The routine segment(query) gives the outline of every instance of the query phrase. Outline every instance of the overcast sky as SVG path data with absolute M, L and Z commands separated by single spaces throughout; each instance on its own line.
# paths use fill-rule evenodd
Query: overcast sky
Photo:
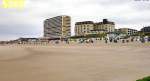
M 108 20 L 113 21 L 116 23 L 116 28 L 122 28 L 124 27 L 129 28 L 140 29 L 144 26 L 146 26 L 150 25 L 150 1 L 144 1 L 126 0 L 26 0 L 25 7 L 22 9 L 5 9 L 0 6 L 0 36 L 0 40 L 4 40 L 13 39 L 20 37 L 42 37 L 43 35 L 43 21 L 48 18 L 60 15 L 68 15 L 72 17 L 72 36 L 74 33 L 74 26 L 75 22 L 84 21 L 91 21 L 98 22 L 102 21 L 103 18 L 107 18 Z M 2 1 L 3 0 L 0 0 L 0 4 L 1 6 Z

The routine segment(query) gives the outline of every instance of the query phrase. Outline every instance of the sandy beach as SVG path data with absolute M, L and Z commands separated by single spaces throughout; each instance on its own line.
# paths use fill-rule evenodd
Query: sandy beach
M 138 44 L 118 45 L 115 44 L 111 45 L 61 45 L 57 45 L 53 46 L 49 45 L 23 45 L 12 45 L 0 46 L 0 81 L 134 81 L 140 78 L 142 78 L 150 75 L 150 45 Z

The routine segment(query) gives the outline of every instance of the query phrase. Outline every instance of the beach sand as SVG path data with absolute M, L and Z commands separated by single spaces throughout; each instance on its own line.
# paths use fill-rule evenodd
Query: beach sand
M 0 46 L 0 81 L 134 81 L 136 80 L 150 75 L 150 48 L 147 44 L 147 46 L 141 44 L 137 45 L 117 45 L 112 45 L 64 45 L 57 45 L 53 46 L 49 45 L 41 46 L 43 45 L 26 45 L 22 45 Z

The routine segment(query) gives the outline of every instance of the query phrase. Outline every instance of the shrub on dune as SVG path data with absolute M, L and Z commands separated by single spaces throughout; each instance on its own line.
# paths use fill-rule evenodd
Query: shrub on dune
M 141 79 L 135 81 L 150 81 L 150 76 L 146 77 L 145 77 Z

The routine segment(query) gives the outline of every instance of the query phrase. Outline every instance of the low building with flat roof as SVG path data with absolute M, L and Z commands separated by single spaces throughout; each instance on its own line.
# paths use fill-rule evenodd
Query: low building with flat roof
M 118 29 L 119 32 L 127 34 L 129 36 L 137 34 L 138 30 L 129 28 L 122 28 Z
M 150 26 L 149 26 L 142 28 L 141 31 L 145 33 L 150 33 Z

